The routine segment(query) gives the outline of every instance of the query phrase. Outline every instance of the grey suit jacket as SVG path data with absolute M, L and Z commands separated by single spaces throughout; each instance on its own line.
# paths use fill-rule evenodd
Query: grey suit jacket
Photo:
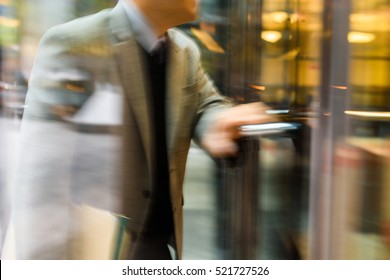
M 147 70 L 123 8 L 118 4 L 117 7 L 52 28 L 42 38 L 31 75 L 22 127 L 21 151 L 13 186 L 14 195 L 12 220 L 15 231 L 16 257 L 22 259 L 60 259 L 81 258 L 72 252 L 72 241 L 78 233 L 72 210 L 73 205 L 85 204 L 129 217 L 129 231 L 136 234 L 142 232 L 149 210 L 150 203 L 154 198 L 152 176 L 155 167 L 153 145 L 154 139 L 150 108 L 150 92 L 146 77 Z M 169 53 L 167 92 L 167 128 L 171 202 L 173 210 L 175 231 L 175 245 L 180 259 L 182 248 L 183 181 L 188 150 L 192 138 L 199 142 L 215 112 L 226 109 L 231 104 L 218 93 L 200 65 L 200 54 L 195 44 L 180 31 L 173 29 L 168 31 L 170 44 Z M 90 124 L 95 121 L 93 126 L 106 129 L 89 131 Z M 136 249 L 137 239 L 133 238 L 130 250 Z

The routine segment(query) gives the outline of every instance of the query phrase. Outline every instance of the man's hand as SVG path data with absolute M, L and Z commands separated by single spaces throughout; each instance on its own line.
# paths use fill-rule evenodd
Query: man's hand
M 246 104 L 236 106 L 219 113 L 213 123 L 211 124 L 202 141 L 203 147 L 208 151 L 210 155 L 217 158 L 235 156 L 238 152 L 238 148 L 236 140 L 241 137 L 239 129 L 241 125 L 265 123 L 276 121 L 276 119 L 266 113 L 269 108 L 262 103 L 258 102 L 254 103 Z

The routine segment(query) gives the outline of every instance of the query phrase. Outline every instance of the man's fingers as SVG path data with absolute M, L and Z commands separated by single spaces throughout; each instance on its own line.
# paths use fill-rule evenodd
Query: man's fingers
M 220 116 L 222 118 L 221 121 L 226 128 L 229 129 L 243 125 L 270 122 L 277 121 L 274 117 L 265 112 L 270 109 L 261 102 L 255 102 L 257 103 L 252 103 L 240 105 L 234 107 L 229 109 Z
M 213 131 L 206 134 L 205 138 L 203 142 L 204 147 L 208 150 L 213 157 L 219 158 L 224 157 L 233 156 L 237 155 L 238 151 L 238 148 L 236 143 L 230 133 Z
M 264 123 L 278 121 L 274 118 L 265 112 L 271 109 L 260 102 L 252 103 L 240 105 L 230 108 L 219 114 L 214 122 L 210 127 L 203 140 L 204 147 L 215 157 L 235 156 L 238 152 L 236 140 L 241 137 L 239 128 L 243 125 Z

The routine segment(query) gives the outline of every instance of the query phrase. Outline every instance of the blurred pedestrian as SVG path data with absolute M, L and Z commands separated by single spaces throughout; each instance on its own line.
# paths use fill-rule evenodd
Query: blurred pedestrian
M 233 106 L 232 102 L 219 94 L 200 64 L 200 53 L 193 41 L 173 27 L 197 19 L 197 0 L 122 0 L 113 8 L 51 28 L 42 38 L 31 75 L 22 127 L 21 158 L 15 175 L 13 210 L 13 226 L 15 231 L 16 259 L 56 259 L 83 258 L 75 253 L 83 245 L 74 245 L 82 226 L 76 222 L 76 211 L 72 210 L 74 205 L 89 205 L 126 218 L 126 231 L 129 236 L 125 258 L 134 259 L 180 259 L 182 250 L 183 182 L 187 156 L 192 138 L 214 158 L 237 154 L 236 139 L 240 137 L 238 128 L 243 124 L 273 121 L 265 113 L 265 107 L 261 103 Z

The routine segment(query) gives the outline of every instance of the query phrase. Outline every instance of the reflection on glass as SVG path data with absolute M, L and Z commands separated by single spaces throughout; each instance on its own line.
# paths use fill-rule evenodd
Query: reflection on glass
M 261 69 L 258 81 L 260 99 L 276 109 L 288 112 L 283 114 L 289 120 L 302 120 L 308 118 L 318 111 L 320 91 L 323 15 L 324 10 L 323 1 L 263 1 L 262 18 L 261 40 L 259 51 L 261 56 L 260 65 Z M 260 140 L 259 197 L 259 204 L 258 237 L 259 235 L 257 258 L 266 259 L 308 259 L 308 203 L 309 195 L 308 184 L 310 137 L 305 124 L 299 133 L 292 137 Z
M 352 0 L 351 5 L 348 39 L 350 54 L 348 58 L 349 66 L 348 87 L 348 106 L 345 111 L 347 117 L 348 133 L 346 138 L 338 141 L 334 150 L 335 170 L 333 176 L 333 205 L 330 258 L 339 259 L 390 259 L 389 234 L 389 177 L 389 144 L 388 140 L 390 129 L 389 121 L 390 105 L 389 98 L 390 82 L 388 78 L 390 74 L 390 66 L 389 62 L 390 54 L 390 24 L 388 17 L 390 2 L 381 0 L 370 1 Z
M 262 100 L 274 106 L 287 108 L 299 112 L 303 111 L 306 112 L 314 109 L 316 98 L 319 94 L 320 74 L 321 35 L 322 27 L 322 1 L 263 1 L 262 24 L 262 29 L 261 33 L 262 43 L 261 67 L 262 71 L 259 81 L 266 89 L 259 93 Z

